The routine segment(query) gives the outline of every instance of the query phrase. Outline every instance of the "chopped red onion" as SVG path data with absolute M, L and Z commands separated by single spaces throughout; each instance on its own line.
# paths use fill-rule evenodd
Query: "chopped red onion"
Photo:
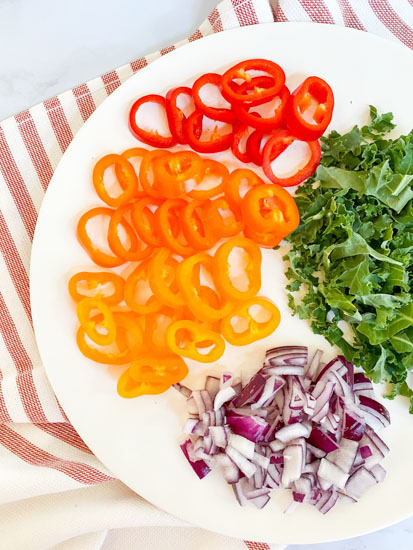
M 266 432 L 269 428 L 268 422 L 257 416 L 228 416 L 227 419 L 228 424 L 233 432 L 243 436 L 252 441 L 257 442 L 263 441 Z
M 364 446 L 361 446 L 359 450 L 362 458 L 365 459 L 369 457 L 373 454 L 368 444 Z
M 313 505 L 324 515 L 339 501 L 354 502 L 371 486 L 384 480 L 386 472 L 380 463 L 390 449 L 375 431 L 390 425 L 390 418 L 387 409 L 372 397 L 372 384 L 362 373 L 354 373 L 354 367 L 340 355 L 324 366 L 321 361 L 322 351 L 316 350 L 309 363 L 307 349 L 303 346 L 286 346 L 269 350 L 262 369 L 254 375 L 244 387 L 231 373 L 225 373 L 219 378 L 208 375 L 204 390 L 192 391 L 180 384 L 175 385 L 176 389 L 186 397 L 189 416 L 182 430 L 191 437 L 180 446 L 198 477 L 202 478 L 213 468 L 219 469 L 227 483 L 231 484 L 238 502 L 243 506 L 250 502 L 260 509 L 270 501 L 271 491 L 282 487 L 291 489 L 293 501 L 285 513 L 291 513 L 301 502 Z
M 180 446 L 185 456 L 192 467 L 197 476 L 201 479 L 207 475 L 211 470 L 203 460 L 192 461 L 189 455 L 189 449 L 193 446 L 192 441 L 188 439 Z

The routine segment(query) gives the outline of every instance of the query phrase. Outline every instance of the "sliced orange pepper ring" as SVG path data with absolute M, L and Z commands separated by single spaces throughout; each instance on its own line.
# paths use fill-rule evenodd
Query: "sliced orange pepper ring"
M 207 204 L 203 201 L 193 200 L 184 207 L 182 211 L 181 223 L 183 235 L 189 244 L 191 246 L 196 250 L 206 250 L 210 248 L 216 243 L 217 239 L 213 231 L 211 224 L 207 223 L 206 208 Z
M 139 240 L 130 224 L 125 219 L 126 215 L 132 210 L 132 204 L 127 204 L 117 209 L 113 214 L 109 223 L 108 238 L 109 246 L 116 255 L 129 261 L 139 261 L 151 255 L 153 248 L 143 241 Z M 130 245 L 129 249 L 126 249 L 120 238 L 118 230 L 120 225 L 124 228 L 128 226 L 130 230 L 128 233 L 128 237 L 130 241 Z
M 186 256 L 191 254 L 195 251 L 188 243 L 180 230 L 180 224 L 176 222 L 182 214 L 182 211 L 188 203 L 182 199 L 168 199 L 158 208 L 155 214 L 155 226 L 158 231 L 165 246 L 166 246 L 176 253 L 182 256 Z
M 108 216 L 110 219 L 115 211 L 105 207 L 98 207 L 90 210 L 81 216 L 78 223 L 77 228 L 78 237 L 80 242 L 87 252 L 92 260 L 98 265 L 102 267 L 115 267 L 124 264 L 126 260 L 117 256 L 113 256 L 104 252 L 95 246 L 92 241 L 87 230 L 87 225 L 90 220 L 99 216 Z M 134 232 L 131 226 L 121 219 L 121 223 L 131 241 L 134 237 Z
M 109 154 L 99 160 L 94 167 L 93 172 L 93 184 L 97 194 L 106 204 L 115 208 L 127 203 L 137 194 L 139 182 L 133 167 L 124 157 L 114 154 Z M 123 190 L 118 196 L 114 197 L 108 194 L 104 181 L 104 176 L 107 169 L 115 165 L 115 171 L 117 175 L 120 174 L 119 184 Z
M 277 307 L 268 299 L 259 297 L 255 297 L 240 304 L 226 317 L 221 322 L 221 332 L 225 339 L 231 344 L 237 346 L 246 345 L 268 336 L 274 332 L 280 323 L 280 313 Z
M 156 180 L 157 189 L 160 190 L 165 198 L 178 198 L 184 195 L 186 191 L 185 183 L 194 178 L 196 182 L 201 181 L 204 173 L 204 163 L 201 157 L 192 151 L 181 151 L 176 153 L 167 153 L 163 156 L 156 157 L 153 162 L 153 169 Z
M 117 391 L 121 398 L 135 398 L 144 395 L 156 395 L 164 392 L 171 386 L 168 384 L 157 383 L 137 382 L 131 375 L 130 367 L 121 374 L 117 386 Z
M 218 195 L 223 192 L 224 186 L 224 179 L 228 176 L 229 172 L 225 165 L 212 159 L 203 159 L 203 168 L 202 177 L 199 181 L 197 186 L 188 192 L 188 196 L 194 199 L 201 200 L 209 199 Z M 208 178 L 213 178 L 216 180 L 215 185 L 207 188 L 203 187 L 203 185 Z
M 84 298 L 77 303 L 77 316 L 82 327 L 89 338 L 95 343 L 99 345 L 111 345 L 116 339 L 116 327 L 112 312 L 107 304 L 101 300 L 96 298 Z M 103 317 L 97 321 L 96 317 L 92 317 L 92 313 L 100 313 Z M 101 330 L 98 330 L 99 326 Z
M 170 326 L 167 332 L 167 340 L 170 350 L 174 353 L 200 362 L 207 363 L 217 361 L 223 354 L 226 347 L 221 335 L 202 325 L 190 320 L 182 320 L 174 323 Z M 206 350 L 201 353 L 200 350 Z
M 172 252 L 166 248 L 160 248 L 151 259 L 148 266 L 148 280 L 153 293 L 159 302 L 170 307 L 176 308 L 184 305 L 184 297 L 180 290 L 177 280 L 177 270 L 179 263 L 173 256 Z
M 130 274 L 125 283 L 124 296 L 126 304 L 134 311 L 141 314 L 151 313 L 157 311 L 162 308 L 162 303 L 154 296 L 150 287 L 148 275 L 149 259 L 146 259 L 137 266 L 134 271 Z
M 243 225 L 241 220 L 240 211 L 231 207 L 226 197 L 220 197 L 206 202 L 205 211 L 205 223 L 212 232 L 217 240 L 224 237 L 231 237 L 237 235 L 242 231 Z
M 257 244 L 262 248 L 274 248 L 279 245 L 283 238 L 284 237 L 273 232 L 265 233 L 256 232 L 254 231 L 246 225 L 244 228 L 244 235 L 248 238 L 253 241 Z
M 132 378 L 137 382 L 164 384 L 171 385 L 181 381 L 188 373 L 188 367 L 180 356 L 171 354 L 167 356 L 144 355 L 132 362 L 129 371 Z
M 140 238 L 149 245 L 155 247 L 159 247 L 163 245 L 159 235 L 156 234 L 155 227 L 154 213 L 151 208 L 155 207 L 155 211 L 162 204 L 161 200 L 147 196 L 142 198 L 134 203 L 132 209 L 131 216 L 133 227 Z
M 242 213 L 247 226 L 257 232 L 269 233 L 270 232 L 285 236 L 295 230 L 299 224 L 299 212 L 294 199 L 289 192 L 279 185 L 264 184 L 255 187 L 249 190 L 242 201 Z
M 109 305 L 115 305 L 123 300 L 124 279 L 115 273 L 109 272 L 79 272 L 72 276 L 68 284 L 69 292 L 74 301 L 78 302 L 80 300 L 86 297 L 92 297 L 100 299 Z M 85 292 L 95 291 L 93 296 L 92 296 L 79 292 L 79 283 L 87 283 L 83 285 Z M 109 294 L 105 293 L 103 288 L 108 285 L 114 290 Z
M 156 149 L 149 152 L 144 156 L 140 165 L 139 174 L 139 180 L 145 193 L 150 196 L 157 198 L 164 198 L 163 193 L 159 190 L 155 176 L 153 168 L 153 162 L 156 158 L 160 158 L 168 153 L 163 150 Z
M 146 149 L 138 147 L 134 147 L 126 150 L 120 155 L 129 162 L 134 167 L 135 173 L 138 178 L 140 163 L 138 168 L 131 162 L 131 158 L 132 159 L 140 158 L 142 160 L 143 158 L 149 151 Z M 124 176 L 122 171 L 117 164 L 115 168 L 116 175 L 120 184 L 124 190 L 127 185 L 127 181 Z M 136 197 L 140 197 L 145 196 L 145 193 L 141 187 L 139 187 L 135 195 Z
M 243 300 L 247 300 L 255 296 L 258 292 L 261 286 L 261 261 L 262 257 L 260 248 L 252 240 L 242 237 L 233 237 L 221 245 L 215 253 L 213 263 L 214 280 L 216 285 L 222 296 L 234 301 Z M 247 258 L 245 266 L 242 268 L 248 282 L 246 289 L 241 289 L 235 285 L 231 273 L 230 256 L 236 249 L 240 249 L 246 252 Z M 242 263 L 245 260 L 241 259 Z
M 224 182 L 224 190 L 225 196 L 230 206 L 234 209 L 241 209 L 242 199 L 242 193 L 244 186 L 246 191 L 252 187 L 264 184 L 264 182 L 254 171 L 247 169 L 236 169 L 228 175 Z
M 228 315 L 234 305 L 226 297 L 221 297 L 215 292 L 218 304 L 216 308 L 211 297 L 205 298 L 205 292 L 201 294 L 200 289 L 202 288 L 200 278 L 200 268 L 202 267 L 212 276 L 214 268 L 214 259 L 206 253 L 198 253 L 184 260 L 177 268 L 177 278 L 180 289 L 185 299 L 186 305 L 199 320 L 207 322 L 213 322 Z

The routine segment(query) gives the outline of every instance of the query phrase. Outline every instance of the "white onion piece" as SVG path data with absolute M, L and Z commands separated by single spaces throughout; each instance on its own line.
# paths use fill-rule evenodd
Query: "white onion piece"
M 230 433 L 228 441 L 228 445 L 240 452 L 244 456 L 250 460 L 252 460 L 254 456 L 255 448 L 255 443 L 244 437 L 233 433 Z
M 257 466 L 251 462 L 243 455 L 237 450 L 228 445 L 225 450 L 226 453 L 244 474 L 247 478 L 251 478 L 255 473 L 257 469 Z
M 182 430 L 184 434 L 190 434 L 194 433 L 194 431 L 195 427 L 199 424 L 199 420 L 198 419 L 188 418 Z
M 280 441 L 275 440 L 270 443 L 270 447 L 272 451 L 276 452 L 281 451 L 285 448 L 286 444 Z
M 346 439 L 343 438 L 340 443 L 340 447 L 328 455 L 328 460 L 332 462 L 337 466 L 344 472 L 349 473 L 353 466 L 357 453 L 359 447 L 359 443 L 355 441 Z
M 227 446 L 228 442 L 228 436 L 225 427 L 221 426 L 210 426 L 209 429 L 212 439 L 214 443 L 217 447 L 224 448 Z
M 296 438 L 305 437 L 305 438 L 309 436 L 311 432 L 311 425 L 307 423 L 296 423 L 284 427 L 277 431 L 274 435 L 275 438 L 284 443 L 291 441 Z
M 268 467 L 270 463 L 270 459 L 256 452 L 254 452 L 252 459 L 253 462 L 258 466 L 266 470 Z
M 235 390 L 230 386 L 226 387 L 225 387 L 218 392 L 215 398 L 214 403 L 214 409 L 215 411 L 219 409 L 228 401 L 233 398 L 236 394 Z
M 289 445 L 283 450 L 284 466 L 282 476 L 282 485 L 286 488 L 290 487 L 291 483 L 299 479 L 301 475 L 304 462 L 303 450 L 301 445 Z
M 376 478 L 366 468 L 362 466 L 350 477 L 345 487 L 346 493 L 356 499 L 360 498 L 368 489 L 376 484 Z
M 324 480 L 340 488 L 344 488 L 346 484 L 349 477 L 349 474 L 345 472 L 340 468 L 325 458 L 320 460 L 320 465 L 318 471 L 318 476 Z

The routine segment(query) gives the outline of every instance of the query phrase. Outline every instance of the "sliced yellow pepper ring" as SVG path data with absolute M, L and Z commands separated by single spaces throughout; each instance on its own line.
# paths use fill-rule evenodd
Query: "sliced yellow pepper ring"
M 93 297 L 100 299 L 109 305 L 115 305 L 123 300 L 124 279 L 115 273 L 111 272 L 79 272 L 72 276 L 68 283 L 69 292 L 74 301 L 78 302 L 80 300 L 86 297 L 92 297 L 81 293 L 79 290 L 79 283 L 87 283 L 84 285 L 85 291 L 93 291 L 95 292 Z M 113 289 L 112 293 L 106 295 L 101 288 L 107 285 L 112 285 Z
M 252 240 L 242 237 L 234 237 L 223 243 L 215 252 L 213 264 L 214 281 L 221 294 L 229 299 L 236 301 L 248 300 L 257 294 L 261 286 L 261 261 L 262 257 L 260 248 Z M 244 290 L 236 287 L 231 277 L 230 254 L 237 248 L 244 250 L 247 255 L 247 262 L 244 271 L 248 281 L 248 287 Z
M 218 307 L 214 307 L 210 300 L 205 298 L 200 292 L 201 285 L 200 278 L 200 266 L 204 267 L 212 276 L 213 270 L 213 258 L 206 253 L 198 253 L 182 261 L 177 268 L 177 278 L 180 289 L 185 299 L 186 305 L 199 320 L 209 322 L 213 322 L 228 315 L 234 305 L 224 297 L 224 299 L 216 293 L 218 303 Z
M 221 332 L 225 339 L 231 344 L 237 346 L 246 345 L 266 337 L 273 333 L 280 323 L 280 313 L 277 307 L 269 300 L 265 298 L 257 297 L 240 304 L 226 317 L 221 321 Z M 247 325 L 245 329 L 240 331 L 237 328 L 236 323 L 240 320 Z M 263 314 L 266 318 L 261 321 L 259 319 Z M 260 310 L 258 312 L 254 311 L 256 309 Z
M 168 356 L 145 355 L 132 362 L 130 368 L 130 375 L 136 382 L 140 382 L 171 385 L 180 382 L 188 373 L 188 367 L 180 356 L 171 354 Z
M 77 333 L 77 344 L 82 354 L 86 357 L 100 364 L 113 365 L 123 365 L 138 357 L 142 347 L 143 341 L 143 332 L 141 326 L 142 318 L 131 312 L 114 312 L 113 316 L 116 324 L 117 334 L 115 343 L 111 345 L 109 349 L 92 347 L 87 343 L 85 330 L 80 326 Z M 98 323 L 104 318 L 100 313 L 95 318 Z
M 130 368 L 130 367 L 123 372 L 118 381 L 117 387 L 117 391 L 120 396 L 124 398 L 135 398 L 144 395 L 151 395 L 160 394 L 166 391 L 171 386 L 167 384 L 143 382 L 138 382 L 132 378 Z
M 100 299 L 94 298 L 84 298 L 77 303 L 77 315 L 80 323 L 89 338 L 95 343 L 99 345 L 111 345 L 116 339 L 116 327 L 112 312 L 108 305 Z M 92 317 L 92 313 L 102 313 L 102 319 L 97 321 L 96 317 Z M 103 331 L 98 331 L 98 327 L 102 327 Z
M 170 349 L 173 353 L 204 363 L 213 362 L 217 360 L 223 355 L 225 348 L 225 344 L 220 334 L 213 331 L 208 328 L 193 321 L 187 320 L 174 322 L 168 329 L 167 334 L 167 341 Z M 207 350 L 204 354 L 199 350 Z

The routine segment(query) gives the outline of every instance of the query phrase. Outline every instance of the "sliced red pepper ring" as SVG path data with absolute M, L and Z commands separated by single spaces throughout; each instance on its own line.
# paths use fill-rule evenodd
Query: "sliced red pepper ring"
M 264 133 L 258 130 L 254 130 L 250 135 L 247 140 L 246 147 L 246 153 L 253 163 L 258 166 L 262 166 L 262 155 L 261 144 L 264 137 Z
M 95 343 L 99 345 L 111 345 L 116 339 L 116 327 L 112 312 L 107 304 L 101 300 L 96 298 L 84 298 L 78 302 L 76 310 L 79 321 L 82 327 L 85 331 L 88 337 Z M 95 314 L 100 313 L 102 317 L 98 321 Z
M 107 205 L 114 207 L 118 207 L 130 201 L 138 192 L 139 183 L 133 166 L 122 156 L 114 154 L 109 154 L 99 160 L 95 165 L 93 171 L 93 184 L 97 194 Z M 121 176 L 118 180 L 123 190 L 118 196 L 114 197 L 109 194 L 105 186 L 104 177 L 106 170 L 114 165 L 116 174 Z
M 148 269 L 149 267 L 149 259 L 146 259 L 137 266 L 134 271 L 130 274 L 125 283 L 124 296 L 126 304 L 134 311 L 140 314 L 152 313 L 161 309 L 162 303 L 154 296 L 149 283 Z
M 264 184 L 264 182 L 254 171 L 247 169 L 236 169 L 228 175 L 224 182 L 224 190 L 225 196 L 228 202 L 234 210 L 241 211 L 242 199 L 241 193 L 243 186 L 246 192 L 252 187 Z
M 131 375 L 131 366 L 121 374 L 117 384 L 117 391 L 121 398 L 135 398 L 144 395 L 157 395 L 162 393 L 169 389 L 170 384 L 149 382 L 137 382 Z
M 135 101 L 135 102 L 132 106 L 129 117 L 129 123 L 132 133 L 140 140 L 154 147 L 168 148 L 173 146 L 176 144 L 176 140 L 174 136 L 164 136 L 159 134 L 157 130 L 146 130 L 140 127 L 137 122 L 136 119 L 137 114 L 142 105 L 146 103 L 155 103 L 160 105 L 166 111 L 166 101 L 164 97 L 156 94 L 151 94 L 142 97 Z
M 185 183 L 194 179 L 197 183 L 201 181 L 204 175 L 205 166 L 202 158 L 197 154 L 191 151 L 180 151 L 176 153 L 167 153 L 160 157 L 154 159 L 153 166 L 154 174 L 158 188 L 165 198 L 178 198 L 184 195 L 186 191 L 185 187 Z
M 234 122 L 236 118 L 230 107 L 226 108 L 222 107 L 220 108 L 207 105 L 201 97 L 200 94 L 202 88 L 207 85 L 212 85 L 218 88 L 222 94 L 222 90 L 221 75 L 216 73 L 205 73 L 195 81 L 192 87 L 193 98 L 196 108 L 209 118 L 230 123 Z
M 234 301 L 247 300 L 255 296 L 258 292 L 261 286 L 261 261 L 262 257 L 260 248 L 254 242 L 247 238 L 243 237 L 233 237 L 221 245 L 214 254 L 213 263 L 213 270 L 214 280 L 217 287 L 222 296 Z M 231 274 L 231 269 L 230 256 L 236 249 L 240 249 L 245 252 L 247 259 L 241 258 L 242 267 L 246 280 L 242 281 L 244 289 L 235 284 Z
M 202 153 L 214 153 L 226 150 L 231 146 L 233 131 L 234 131 L 231 124 L 231 132 L 224 132 L 225 128 L 220 128 L 217 123 L 206 139 L 202 139 L 204 136 L 204 115 L 201 111 L 195 110 L 188 118 L 185 125 L 185 130 L 188 143 L 195 151 Z M 212 121 L 216 123 L 220 121 Z
M 221 321 L 221 329 L 223 337 L 231 344 L 237 346 L 246 345 L 268 336 L 274 332 L 280 323 L 280 313 L 277 307 L 268 299 L 259 297 L 255 297 L 240 304 L 232 311 L 230 315 Z M 237 324 L 240 320 L 244 327 L 246 323 L 248 327 L 243 329 Z
M 248 238 L 253 241 L 257 244 L 262 248 L 266 248 L 270 249 L 274 248 L 279 245 L 283 238 L 284 237 L 273 232 L 267 233 L 261 233 L 253 231 L 250 227 L 246 226 L 244 228 L 244 235 Z
M 186 205 L 182 211 L 181 224 L 183 234 L 188 243 L 196 250 L 206 250 L 210 248 L 215 244 L 217 240 L 211 226 L 207 221 L 206 212 L 207 203 L 204 201 L 193 200 Z
M 218 197 L 218 198 L 211 200 L 206 203 L 205 214 L 205 225 L 211 229 L 216 240 L 226 237 L 231 237 L 239 234 L 243 228 L 243 224 L 241 220 L 240 211 L 238 208 L 235 209 L 231 207 L 227 198 L 225 197 Z
M 98 265 L 102 267 L 116 267 L 124 264 L 126 260 L 117 256 L 113 256 L 104 252 L 95 246 L 92 241 L 87 230 L 87 225 L 90 220 L 99 216 L 106 216 L 111 218 L 115 210 L 103 207 L 98 207 L 90 210 L 81 216 L 78 223 L 77 228 L 78 237 L 80 242 L 87 252 L 92 260 Z M 133 238 L 136 237 L 132 228 L 125 220 L 121 220 L 120 222 L 127 234 L 132 243 Z
M 171 385 L 180 382 L 188 373 L 188 367 L 180 356 L 176 355 L 162 356 L 148 354 L 140 357 L 136 360 L 132 362 L 129 371 L 130 376 L 137 382 Z
M 163 198 L 163 193 L 159 190 L 153 169 L 153 162 L 155 159 L 163 157 L 166 153 L 165 151 L 156 149 L 148 152 L 143 158 L 140 166 L 139 175 L 139 179 L 143 189 L 146 194 L 155 198 Z
M 140 162 L 138 168 L 130 161 L 139 157 L 142 160 L 144 156 L 148 153 L 148 150 L 143 148 L 138 147 L 134 147 L 126 150 L 121 154 L 122 157 L 132 164 L 136 175 L 138 176 L 139 172 Z M 116 175 L 120 184 L 124 190 L 127 185 L 127 181 L 124 176 L 122 171 L 118 165 L 115 165 L 115 169 Z M 136 197 L 140 197 L 145 196 L 145 192 L 141 189 L 139 187 L 135 195 Z
M 158 234 L 156 234 L 155 227 L 154 213 L 150 207 L 155 207 L 155 211 L 163 202 L 151 197 L 144 197 L 133 204 L 131 216 L 133 227 L 140 238 L 149 245 L 153 247 L 162 247 L 162 242 Z
M 200 275 L 200 268 L 202 267 L 213 277 L 215 267 L 213 258 L 206 253 L 199 253 L 191 256 L 179 264 L 176 275 L 181 292 L 185 299 L 185 304 L 199 320 L 207 322 L 213 322 L 224 317 L 229 314 L 233 306 L 231 302 L 227 299 L 226 295 L 219 295 L 216 291 L 218 307 L 215 307 L 210 298 L 204 299 L 205 294 L 201 295 L 200 290 L 201 286 Z
M 166 95 L 166 110 L 170 131 L 178 143 L 182 144 L 186 144 L 186 137 L 184 129 L 184 125 L 186 120 L 186 117 L 182 109 L 178 107 L 177 103 L 179 96 L 184 95 L 190 97 L 193 104 L 192 95 L 192 90 L 188 87 L 177 87 L 168 91 Z
M 286 107 L 286 120 L 289 130 L 298 138 L 307 141 L 313 141 L 319 138 L 323 134 L 330 122 L 332 117 L 334 106 L 334 95 L 330 86 L 322 79 L 318 77 L 312 76 L 304 80 L 291 95 Z M 317 104 L 311 118 L 309 117 L 314 101 Z
M 301 141 L 287 130 L 278 130 L 270 138 L 264 146 L 263 155 L 263 168 L 264 172 L 270 181 L 283 187 L 289 187 L 298 185 L 312 175 L 315 171 L 320 162 L 321 156 L 321 148 L 318 141 L 311 141 L 307 142 L 309 147 L 311 156 L 305 166 L 299 169 L 294 175 L 287 177 L 277 177 L 274 173 L 271 164 L 284 150 L 296 140 Z
M 116 342 L 107 347 L 96 348 L 91 346 L 86 339 L 86 333 L 82 326 L 79 327 L 76 338 L 78 346 L 83 355 L 97 363 L 111 365 L 120 365 L 128 363 L 133 359 L 137 357 L 142 347 L 143 341 L 143 335 L 138 319 L 134 313 L 128 312 L 113 312 L 113 316 L 116 326 Z M 100 314 L 91 318 L 97 322 L 98 324 L 104 317 Z
M 213 331 L 205 326 L 190 320 L 182 320 L 174 323 L 170 326 L 167 332 L 167 342 L 172 352 L 199 362 L 206 363 L 217 361 L 223 354 L 225 350 L 225 344 L 220 334 Z
M 245 81 L 244 83 L 238 86 L 234 85 L 234 90 L 241 94 L 246 94 L 252 99 L 241 103 L 250 106 L 257 106 L 266 103 L 272 99 L 276 95 L 275 93 L 271 96 L 253 100 L 253 96 L 260 92 L 263 87 L 265 89 L 274 86 L 274 78 L 267 76 L 256 76 L 251 79 L 250 82 Z
M 284 237 L 289 234 L 297 228 L 299 224 L 299 212 L 294 199 L 291 194 L 282 187 L 277 185 L 265 184 L 251 188 L 244 197 L 242 203 L 242 213 L 247 226 L 258 233 L 275 233 Z
M 111 272 L 78 272 L 70 278 L 68 285 L 69 292 L 73 300 L 77 302 L 86 297 L 91 297 L 99 299 L 110 305 L 115 305 L 123 300 L 124 283 L 124 279 L 115 273 Z M 85 293 L 79 292 L 79 284 L 83 282 L 83 288 Z M 105 292 L 105 286 L 107 291 L 109 286 L 112 291 L 109 293 Z M 93 296 L 89 295 L 93 290 Z
M 158 312 L 151 313 L 146 316 L 145 340 L 148 344 L 148 348 L 156 350 L 157 355 L 171 354 L 167 343 L 166 334 L 170 325 L 176 321 L 186 318 L 185 315 L 184 308 L 172 308 L 164 306 Z
M 243 139 L 247 137 L 248 140 L 250 127 L 244 123 L 240 123 L 234 133 L 231 148 L 233 155 L 242 162 L 246 163 L 253 162 L 247 151 L 246 144 L 245 142 L 245 151 L 243 152 L 240 147 Z
M 184 306 L 184 298 L 177 283 L 177 270 L 179 263 L 173 256 L 172 252 L 167 248 L 160 248 L 151 259 L 148 268 L 148 280 L 153 293 L 160 303 L 175 308 Z
M 193 199 L 202 200 L 212 198 L 222 193 L 225 179 L 229 173 L 228 168 L 223 163 L 210 159 L 203 159 L 203 178 L 198 182 L 197 186 L 192 189 L 188 192 L 188 196 Z M 211 186 L 205 187 L 205 185 L 210 178 L 215 179 L 215 184 Z
M 269 132 L 279 127 L 284 120 L 285 116 L 287 102 L 290 95 L 288 88 L 284 85 L 279 92 L 273 97 L 279 97 L 280 103 L 275 107 L 271 116 L 265 117 L 254 111 L 250 111 L 252 107 L 247 104 L 235 105 L 234 107 L 234 111 L 238 118 L 245 124 L 264 132 Z
M 180 224 L 175 221 L 182 215 L 182 211 L 187 204 L 187 201 L 180 199 L 168 199 L 158 208 L 155 214 L 155 225 L 165 246 L 169 248 L 174 252 L 182 256 L 186 256 L 192 254 L 194 250 L 183 237 L 183 235 L 180 229 Z
M 132 210 L 132 204 L 128 204 L 115 210 L 111 218 L 109 225 L 108 238 L 109 246 L 116 255 L 129 261 L 139 261 L 151 255 L 153 248 L 146 243 L 137 238 L 131 225 L 125 220 L 125 216 Z M 119 235 L 118 229 L 120 225 L 123 227 L 129 227 L 128 236 L 130 243 L 129 249 L 126 249 Z
M 255 101 L 275 96 L 285 84 L 285 74 L 282 68 L 278 64 L 266 59 L 251 59 L 240 62 L 229 69 L 222 75 L 222 94 L 231 103 L 239 103 Z M 239 87 L 233 86 L 241 79 L 241 87 L 244 82 L 248 83 L 252 82 L 253 76 L 247 71 L 262 71 L 274 79 L 272 86 L 254 89 L 251 94 L 249 89 L 239 90 Z

